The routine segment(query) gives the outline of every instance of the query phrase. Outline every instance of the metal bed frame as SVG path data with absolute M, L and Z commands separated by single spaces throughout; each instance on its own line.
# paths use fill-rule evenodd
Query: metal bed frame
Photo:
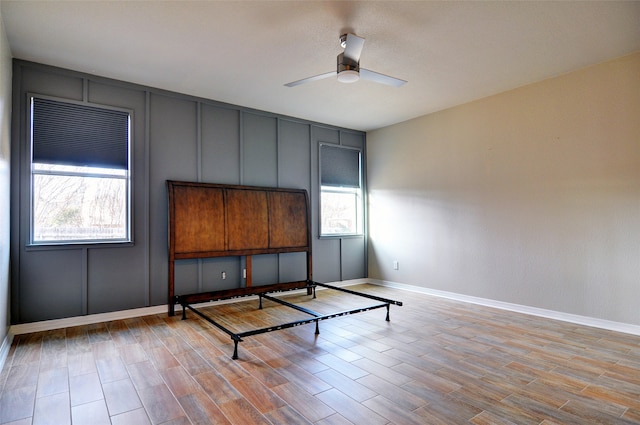
M 295 287 L 291 289 L 275 289 L 265 288 L 264 292 L 258 292 L 254 294 L 259 296 L 259 309 L 262 309 L 262 302 L 263 298 L 291 308 L 314 317 L 250 330 L 241 332 L 234 332 L 221 324 L 210 316 L 200 311 L 189 302 L 190 296 L 176 296 L 176 302 L 182 306 L 182 319 L 187 320 L 186 311 L 190 310 L 208 322 L 229 335 L 234 342 L 233 359 L 238 359 L 238 344 L 243 341 L 243 338 L 298 326 L 311 323 L 315 323 L 315 334 L 319 336 L 319 321 L 368 311 L 381 308 L 386 308 L 386 321 L 390 321 L 390 305 L 402 306 L 402 302 L 375 296 L 368 294 L 322 283 L 316 282 L 310 282 L 302 288 Z M 311 289 L 314 300 L 316 297 L 316 286 L 339 291 L 381 302 L 377 304 L 326 314 L 321 313 L 267 294 L 271 293 L 280 292 L 297 289 Z

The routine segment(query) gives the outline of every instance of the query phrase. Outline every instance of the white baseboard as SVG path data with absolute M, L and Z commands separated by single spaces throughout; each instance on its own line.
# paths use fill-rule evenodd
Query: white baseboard
M 22 324 L 12 325 L 9 331 L 16 335 L 31 333 L 91 324 L 111 321 L 156 314 L 167 312 L 167 305 L 156 306 L 105 313 L 95 314 L 58 319 L 49 320 Z
M 609 330 L 640 336 L 640 326 L 584 316 L 499 301 L 410 285 L 394 282 L 375 279 L 362 278 L 328 283 L 332 285 L 341 287 L 368 283 L 465 302 L 526 314 Z M 157 306 L 75 317 L 22 324 L 12 325 L 6 338 L 0 350 L 0 364 L 4 364 L 4 360 L 8 354 L 13 336 L 23 334 L 104 322 L 164 313 L 167 313 L 167 305 Z M 218 301 L 207 304 L 220 304 L 238 301 L 235 299 Z M 175 311 L 181 311 L 181 306 L 177 305 Z M 258 296 L 254 296 L 245 298 L 249 300 Z
M 640 336 L 640 326 L 636 325 L 567 313 L 500 301 L 443 291 L 394 282 L 374 279 L 368 279 L 367 282 L 383 286 L 445 298 L 521 313 L 587 326 L 630 334 Z
M 13 325 L 10 328 L 9 333 L 15 335 L 31 333 L 84 325 L 106 322 L 150 315 L 166 313 L 168 308 L 167 305 L 161 305 L 149 307 L 141 308 L 105 313 L 87 315 L 29 323 Z M 366 279 L 355 279 L 350 281 L 333 282 L 329 284 L 336 286 L 346 286 L 370 282 Z M 229 303 L 238 301 L 238 299 L 230 299 L 200 304 L 204 306 L 208 305 Z M 257 296 L 251 296 L 243 298 L 245 300 L 257 299 Z M 182 311 L 181 305 L 176 305 L 176 311 Z M 320 286 L 317 290 L 323 290 Z
M 13 334 L 9 331 L 2 342 L 0 346 L 0 371 L 2 371 L 4 367 L 6 360 L 8 356 L 13 339 Z

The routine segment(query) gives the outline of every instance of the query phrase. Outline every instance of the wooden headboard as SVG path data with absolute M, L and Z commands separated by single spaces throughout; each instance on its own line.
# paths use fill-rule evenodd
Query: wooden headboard
M 246 286 L 251 288 L 251 255 L 296 252 L 307 252 L 307 280 L 312 281 L 311 264 L 311 232 L 308 194 L 306 190 L 173 181 L 169 180 L 167 184 L 169 212 L 168 222 L 169 250 L 169 292 L 170 314 L 173 314 L 174 296 L 174 260 L 235 256 L 246 256 L 247 270 Z

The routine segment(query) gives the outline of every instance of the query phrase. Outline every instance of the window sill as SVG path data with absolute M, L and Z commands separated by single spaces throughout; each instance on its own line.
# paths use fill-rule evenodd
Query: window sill
M 349 239 L 360 238 L 364 238 L 364 234 L 334 234 L 336 235 L 330 234 L 326 234 L 328 235 L 322 235 L 318 236 L 318 239 Z
M 51 242 L 45 243 L 27 244 L 25 247 L 26 251 L 56 250 L 75 249 L 80 249 L 89 248 L 93 249 L 100 248 L 121 248 L 134 246 L 134 241 L 99 241 L 101 242 L 93 241 L 80 241 L 78 242 L 67 242 L 53 243 Z

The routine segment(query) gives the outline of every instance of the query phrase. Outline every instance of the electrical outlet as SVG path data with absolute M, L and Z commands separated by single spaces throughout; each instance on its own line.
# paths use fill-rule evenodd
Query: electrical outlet
M 221 277 L 224 281 L 226 278 L 226 273 L 224 270 L 221 274 Z
M 246 279 L 247 277 L 247 271 L 245 267 L 243 270 L 243 278 Z
M 395 260 L 393 262 L 393 268 L 394 270 L 398 270 L 399 268 L 398 262 L 399 261 Z

